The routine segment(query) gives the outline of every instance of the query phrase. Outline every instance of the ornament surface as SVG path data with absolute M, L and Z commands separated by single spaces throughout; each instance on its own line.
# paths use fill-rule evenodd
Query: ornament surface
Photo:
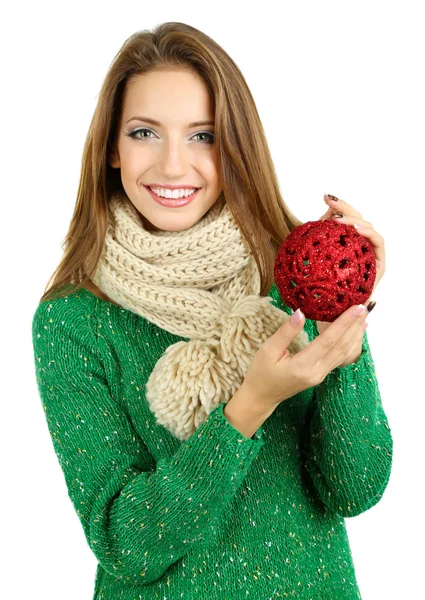
M 274 265 L 274 279 L 283 302 L 295 311 L 299 307 L 308 319 L 327 322 L 332 322 L 352 305 L 363 303 L 371 296 L 376 278 L 376 261 L 373 249 L 369 241 L 358 233 L 353 226 L 330 220 L 307 222 L 291 231 L 277 253 Z

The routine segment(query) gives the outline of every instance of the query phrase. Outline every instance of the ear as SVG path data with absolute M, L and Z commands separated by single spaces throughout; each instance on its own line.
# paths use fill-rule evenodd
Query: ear
M 112 168 L 120 168 L 120 160 L 117 152 L 115 150 L 113 151 L 112 151 L 110 156 L 109 159 L 109 163 Z

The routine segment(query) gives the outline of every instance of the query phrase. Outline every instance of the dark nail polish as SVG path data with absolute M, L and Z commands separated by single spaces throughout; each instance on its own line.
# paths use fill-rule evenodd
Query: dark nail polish
M 340 213 L 334 213 L 332 216 L 335 218 L 343 218 L 344 216 L 344 214 Z
M 339 199 L 336 197 L 332 195 L 326 194 L 327 198 L 328 198 L 337 202 Z
M 376 302 L 375 301 L 371 301 L 367 306 L 367 311 L 370 313 L 374 308 L 376 304 Z

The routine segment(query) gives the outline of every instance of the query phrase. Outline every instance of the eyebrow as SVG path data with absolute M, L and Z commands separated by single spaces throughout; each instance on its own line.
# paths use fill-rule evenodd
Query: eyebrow
M 137 120 L 149 123 L 156 126 L 161 127 L 161 123 L 158 121 L 147 117 L 141 116 L 135 116 L 126 121 L 126 124 L 133 120 Z M 200 126 L 210 125 L 214 126 L 215 125 L 214 121 L 208 120 L 202 120 L 200 121 L 196 121 L 189 124 L 189 128 L 192 128 Z

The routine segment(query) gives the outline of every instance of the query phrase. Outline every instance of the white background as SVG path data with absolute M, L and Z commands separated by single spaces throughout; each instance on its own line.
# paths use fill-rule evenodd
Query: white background
M 220 2 L 140 2 L 15 2 L 1 11 L 2 131 L 1 255 L 2 261 L 2 495 L 2 587 L 0 594 L 8 600 L 39 597 L 48 600 L 92 599 L 96 560 L 87 544 L 53 449 L 36 387 L 31 340 L 31 319 L 48 280 L 63 254 L 61 248 L 74 207 L 80 172 L 82 150 L 101 84 L 115 53 L 130 34 L 166 21 L 182 21 L 201 29 L 221 44 L 242 70 L 255 99 L 275 163 L 284 200 L 302 221 L 318 219 L 326 210 L 323 193 L 332 193 L 353 205 L 386 240 L 387 270 L 375 293 L 376 307 L 369 319 L 368 334 L 384 406 L 394 439 L 392 476 L 381 502 L 367 512 L 346 521 L 362 600 L 424 599 L 423 459 L 424 380 L 423 321 L 424 237 L 424 76 L 425 36 L 421 2 L 336 1 Z

